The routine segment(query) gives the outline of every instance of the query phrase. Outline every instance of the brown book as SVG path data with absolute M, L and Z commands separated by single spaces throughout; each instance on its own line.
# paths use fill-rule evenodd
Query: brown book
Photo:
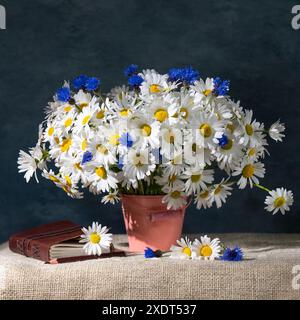
M 69 221 L 61 221 L 43 225 L 12 235 L 9 240 L 9 247 L 11 251 L 49 263 L 56 264 L 56 263 L 73 262 L 83 260 L 102 258 L 116 256 L 125 256 L 125 252 L 115 249 L 111 244 L 111 248 L 103 252 L 100 257 L 86 254 L 83 249 L 83 244 L 78 243 L 81 235 L 82 235 L 81 226 Z

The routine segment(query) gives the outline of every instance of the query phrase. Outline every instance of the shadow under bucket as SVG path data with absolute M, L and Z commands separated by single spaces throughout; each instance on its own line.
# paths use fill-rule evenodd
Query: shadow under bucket
M 154 250 L 168 251 L 172 245 L 176 244 L 176 240 L 180 239 L 182 231 L 183 223 L 185 212 L 187 206 L 174 210 L 168 210 L 166 204 L 161 203 L 163 196 L 122 195 L 122 208 L 126 230 L 128 235 L 129 249 L 133 252 L 144 252 L 145 247 L 149 247 Z

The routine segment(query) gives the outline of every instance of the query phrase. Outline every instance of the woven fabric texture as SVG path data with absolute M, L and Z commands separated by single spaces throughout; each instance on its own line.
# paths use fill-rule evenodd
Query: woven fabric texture
M 233 246 L 238 245 L 244 249 L 245 255 L 245 260 L 241 262 L 204 261 L 192 260 L 187 261 L 170 259 L 168 255 L 158 259 L 146 259 L 141 255 L 129 255 L 123 258 L 118 257 L 55 265 L 49 265 L 36 260 L 12 253 L 8 248 L 7 244 L 0 245 L 0 299 L 4 300 L 11 299 L 175 299 L 300 299 L 300 290 L 291 284 L 297 284 L 296 274 L 292 271 L 297 272 L 296 265 L 300 265 L 300 235 L 292 234 L 219 234 L 218 237 L 227 245 Z M 127 236 L 119 235 L 114 237 L 115 247 L 123 247 Z

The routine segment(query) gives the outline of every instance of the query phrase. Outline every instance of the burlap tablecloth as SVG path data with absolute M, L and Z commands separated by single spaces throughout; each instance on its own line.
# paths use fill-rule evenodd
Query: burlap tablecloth
M 141 255 L 135 255 L 56 265 L 47 265 L 42 262 L 10 252 L 6 244 L 0 246 L 0 299 L 300 299 L 300 289 L 292 285 L 294 276 L 293 271 L 297 272 L 296 264 L 300 266 L 300 234 L 222 234 L 218 234 L 219 238 L 228 245 L 240 245 L 244 250 L 246 259 L 242 262 L 202 261 L 185 261 L 171 259 L 167 256 L 159 259 L 146 259 Z M 126 236 L 115 236 L 114 241 L 117 245 L 126 242 Z M 297 283 L 296 277 L 293 284 Z

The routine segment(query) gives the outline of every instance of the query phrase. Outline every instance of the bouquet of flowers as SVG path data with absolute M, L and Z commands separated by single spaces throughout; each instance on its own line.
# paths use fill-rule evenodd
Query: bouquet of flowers
M 262 161 L 267 153 L 267 136 L 276 141 L 283 141 L 285 126 L 278 121 L 268 128 L 254 119 L 252 111 L 246 109 L 229 97 L 229 81 L 218 77 L 201 79 L 198 71 L 190 67 L 172 69 L 166 74 L 160 74 L 153 70 L 145 70 L 139 73 L 137 65 L 131 65 L 123 71 L 128 79 L 128 85 L 114 88 L 107 94 L 101 92 L 99 79 L 82 75 L 76 78 L 71 84 L 67 82 L 55 93 L 54 100 L 47 105 L 45 121 L 40 125 L 38 143 L 27 153 L 20 151 L 18 162 L 20 172 L 24 172 L 27 183 L 34 174 L 37 180 L 36 169 L 42 170 L 42 176 L 50 180 L 73 198 L 81 198 L 83 194 L 79 187 L 86 188 L 95 195 L 106 193 L 101 201 L 115 203 L 121 194 L 140 195 L 164 195 L 163 202 L 167 204 L 168 210 L 183 207 L 189 199 L 193 199 L 198 209 L 211 207 L 214 203 L 219 209 L 232 191 L 233 185 L 237 185 L 240 189 L 256 187 L 268 192 L 265 202 L 267 211 L 286 213 L 293 202 L 293 194 L 282 187 L 272 191 L 262 186 L 259 181 L 265 174 L 265 168 Z

